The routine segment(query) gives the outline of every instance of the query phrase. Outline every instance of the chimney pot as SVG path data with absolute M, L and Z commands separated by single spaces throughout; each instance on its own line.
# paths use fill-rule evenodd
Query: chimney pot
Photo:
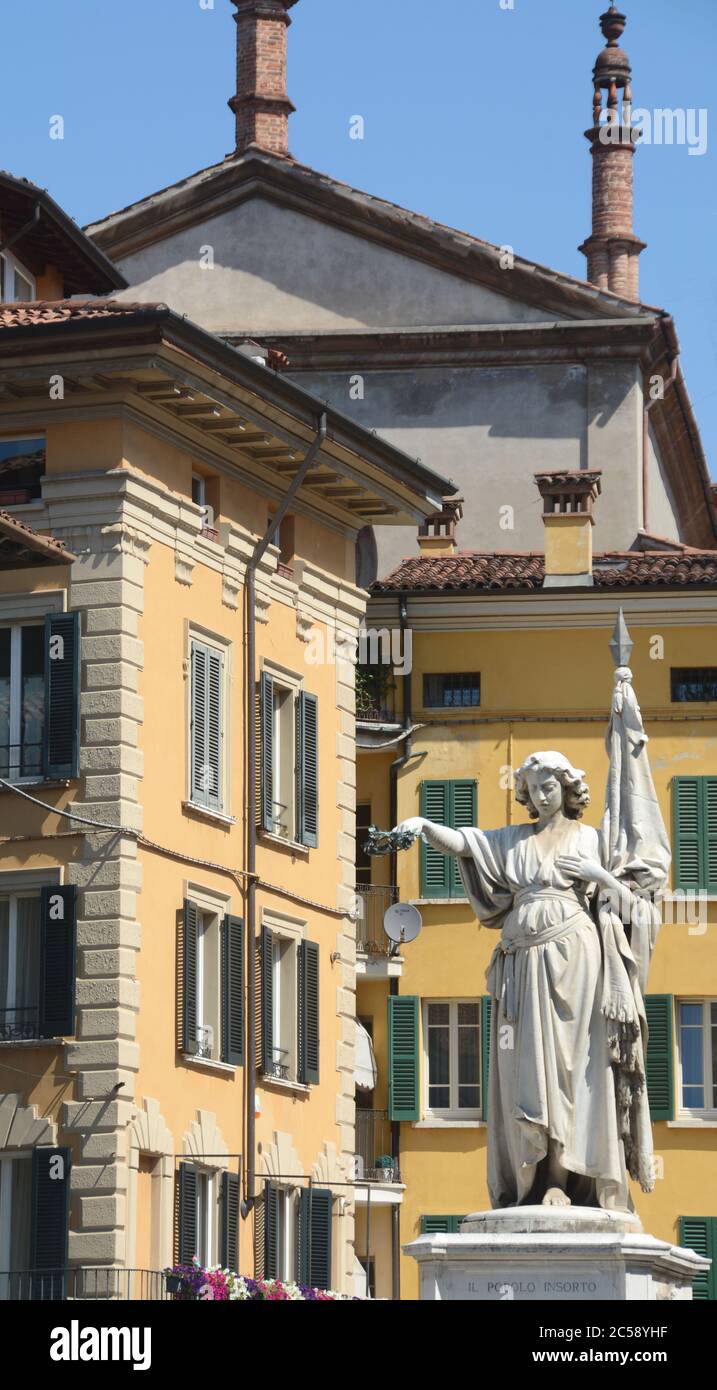
M 543 517 L 545 536 L 545 588 L 574 587 L 591 587 L 593 583 L 592 546 L 593 508 L 601 489 L 601 470 L 583 470 L 575 472 L 553 470 L 536 472 L 535 479 L 544 504 Z
M 443 498 L 442 509 L 426 518 L 419 528 L 418 535 L 418 542 L 421 552 L 429 554 L 453 554 L 457 548 L 456 528 L 463 515 L 463 498 L 457 497 Z

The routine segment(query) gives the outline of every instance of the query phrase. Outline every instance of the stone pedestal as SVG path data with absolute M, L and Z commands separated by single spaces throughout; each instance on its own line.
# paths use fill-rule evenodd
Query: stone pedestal
M 591 1208 L 528 1206 L 473 1214 L 463 1221 L 459 1235 L 427 1235 L 403 1247 L 405 1252 L 420 1263 L 420 1300 L 441 1301 L 485 1301 L 511 1299 L 518 1301 L 627 1301 L 690 1300 L 694 1276 L 709 1267 L 709 1262 L 693 1252 L 645 1234 L 637 1215 Z

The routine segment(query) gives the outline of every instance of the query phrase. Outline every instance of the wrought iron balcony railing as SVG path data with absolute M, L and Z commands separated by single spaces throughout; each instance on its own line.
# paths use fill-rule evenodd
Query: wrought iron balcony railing
M 355 889 L 358 907 L 356 934 L 357 938 L 357 951 L 366 954 L 386 956 L 390 953 L 391 943 L 384 933 L 383 926 L 384 915 L 388 907 L 398 901 L 399 893 L 397 886 L 372 885 L 358 884 Z
M 55 1270 L 0 1272 L 0 1301 L 24 1302 L 33 1301 L 166 1301 L 172 1297 L 167 1288 L 163 1271 L 106 1267 L 75 1267 Z
M 39 1039 L 39 1009 L 37 1005 L 4 1008 L 0 1009 L 0 1042 L 9 1042 L 32 1041 Z
M 397 1183 L 401 1181 L 399 1166 L 391 1154 L 391 1127 L 386 1111 L 357 1108 L 356 1112 L 355 1163 L 355 1176 L 357 1180 Z

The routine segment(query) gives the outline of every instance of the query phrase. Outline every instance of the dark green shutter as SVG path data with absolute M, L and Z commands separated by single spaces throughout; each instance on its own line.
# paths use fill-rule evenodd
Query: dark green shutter
M 331 1289 L 332 1277 L 332 1241 L 333 1195 L 330 1190 L 315 1188 L 301 1189 L 298 1213 L 298 1281 L 302 1286 L 323 1290 Z
M 459 1233 L 461 1223 L 465 1219 L 464 1216 L 440 1215 L 423 1215 L 421 1219 L 420 1234 L 455 1234 Z
M 45 698 L 44 773 L 47 778 L 68 779 L 77 777 L 79 772 L 80 690 L 80 616 L 78 612 L 48 614 L 45 621 Z
M 647 995 L 644 1000 L 649 1033 L 646 1062 L 647 1084 L 651 1118 L 655 1121 L 674 1119 L 673 1044 L 673 997 L 669 995 Z
M 30 1259 L 32 1271 L 57 1271 L 50 1280 L 46 1275 L 37 1281 L 35 1297 L 62 1299 L 66 1296 L 65 1286 L 68 1251 L 70 1181 L 71 1156 L 69 1148 L 47 1148 L 39 1147 L 32 1150 L 31 1243 Z
M 684 890 L 717 893 L 717 777 L 675 777 L 673 784 L 673 829 L 675 868 L 675 887 Z
M 491 1033 L 492 998 L 490 995 L 482 996 L 481 1007 L 481 1082 L 482 1086 L 481 1099 L 482 1118 L 487 1121 L 488 1117 L 489 1071 Z
M 268 673 L 262 673 L 260 684 L 260 734 L 261 756 L 260 779 L 260 824 L 265 831 L 274 832 L 274 798 L 273 775 L 274 749 L 274 680 Z
M 448 898 L 450 891 L 450 858 L 420 840 L 420 889 L 422 898 Z M 420 815 L 439 824 L 447 825 L 449 814 L 449 783 L 445 781 L 425 781 L 421 784 L 420 795 Z
M 41 894 L 41 956 L 40 971 L 39 1036 L 45 1038 L 75 1035 L 76 929 L 76 886 L 43 887 Z
M 694 1300 L 717 1300 L 717 1217 L 679 1217 L 679 1241 L 681 1245 L 712 1261 L 710 1269 L 699 1274 L 694 1278 L 692 1288 Z
M 239 1228 L 240 1206 L 240 1182 L 237 1174 L 225 1171 L 222 1175 L 221 1208 L 221 1249 L 220 1258 L 222 1266 L 236 1273 L 239 1273 Z
M 309 941 L 302 941 L 299 946 L 298 959 L 298 982 L 299 1014 L 298 1031 L 299 1053 L 299 1080 L 304 1084 L 318 1085 L 319 1081 L 319 1056 L 320 1052 L 319 1023 L 319 945 Z
M 389 1118 L 393 1121 L 418 1121 L 420 1112 L 419 1101 L 419 998 L 414 996 L 388 996 L 389 1102 Z
M 278 1277 L 279 1268 L 278 1261 L 278 1210 L 279 1194 L 278 1189 L 274 1184 L 267 1182 L 264 1188 L 264 1234 L 265 1238 L 264 1257 L 264 1277 L 268 1279 L 274 1279 Z
M 261 1070 L 269 1076 L 273 1070 L 274 1056 L 273 983 L 273 955 L 274 941 L 272 933 L 266 926 L 262 926 L 261 933 L 260 975 L 261 987 Z
M 178 1170 L 179 1195 L 178 1204 L 178 1260 L 181 1265 L 190 1265 L 197 1252 L 197 1171 L 193 1165 L 180 1162 Z
M 477 788 L 474 780 L 443 780 L 439 781 L 424 781 L 421 785 L 420 814 L 431 821 L 458 829 L 477 824 Z M 425 898 L 465 897 L 465 891 L 455 857 L 443 854 L 421 841 L 421 896 Z
M 183 909 L 184 918 L 183 929 L 183 1051 L 194 1056 L 197 1050 L 197 969 L 199 916 L 197 906 L 191 900 L 185 899 Z
M 191 801 L 212 809 L 221 809 L 223 802 L 222 775 L 223 767 L 222 657 L 220 653 L 198 643 L 192 643 L 191 696 L 192 715 L 191 724 Z
M 222 921 L 222 1060 L 234 1065 L 244 1065 L 244 924 L 242 918 L 226 915 Z
M 300 691 L 296 704 L 297 774 L 297 840 L 310 848 L 318 845 L 318 701 L 315 695 Z

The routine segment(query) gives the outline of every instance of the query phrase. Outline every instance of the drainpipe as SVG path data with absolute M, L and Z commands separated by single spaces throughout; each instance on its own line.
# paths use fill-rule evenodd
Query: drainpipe
M 412 755 L 412 739 L 407 731 L 403 743 L 403 751 L 392 763 L 390 769 L 390 820 L 392 827 L 398 823 L 398 775 Z M 392 1301 L 400 1301 L 400 1205 L 392 1206 Z M 412 700 L 411 671 L 403 674 L 403 730 L 408 731 L 412 725 Z M 407 600 L 402 595 L 399 599 L 399 618 L 401 638 L 401 652 L 405 663 L 405 635 L 407 624 Z M 391 1121 L 391 1150 L 400 1172 L 400 1122 Z M 395 885 L 397 881 L 397 851 L 393 850 L 390 857 L 391 881 Z M 390 981 L 390 996 L 398 996 L 398 979 L 393 977 Z
M 256 670 L 255 577 L 257 568 L 268 547 L 272 543 L 289 508 L 321 450 L 327 435 L 327 416 L 322 412 L 316 435 L 277 511 L 271 519 L 266 533 L 256 547 L 247 567 L 245 587 L 246 595 L 246 627 L 244 696 L 246 737 L 245 751 L 248 789 L 247 830 L 246 958 L 247 970 L 246 1085 L 245 1167 L 246 1181 L 242 1215 L 246 1218 L 255 1204 L 256 1137 L 255 1111 L 256 1089 L 256 940 L 255 935 L 256 913 L 256 828 L 255 807 L 257 770 L 256 751 L 256 710 L 255 687 Z
M 670 374 L 663 382 L 663 389 L 662 396 L 649 399 L 645 396 L 643 415 L 643 449 L 642 472 L 643 509 L 643 531 L 649 534 L 649 412 L 655 404 L 657 399 L 664 399 L 665 392 L 675 382 L 679 363 L 679 353 L 675 353 L 670 362 Z

